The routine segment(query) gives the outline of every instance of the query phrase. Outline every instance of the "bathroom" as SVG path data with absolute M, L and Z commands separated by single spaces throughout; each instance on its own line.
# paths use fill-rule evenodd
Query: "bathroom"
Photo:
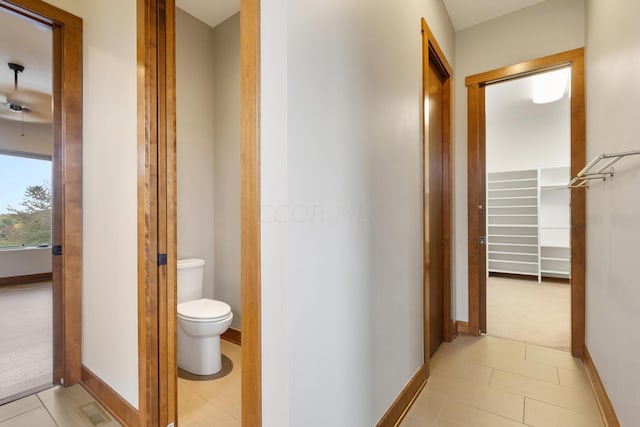
M 185 262 L 178 262 L 178 296 L 180 304 L 181 279 L 202 267 L 200 260 L 204 261 L 202 296 L 186 298 L 190 300 L 201 298 L 223 302 L 230 307 L 231 316 L 223 304 L 216 307 L 224 312 L 215 314 L 218 331 L 230 325 L 220 340 L 221 358 L 216 366 L 216 355 L 204 356 L 205 349 L 193 350 L 199 344 L 185 346 L 185 311 L 178 305 L 178 414 L 181 425 L 240 425 L 240 333 L 242 325 L 240 279 L 240 31 L 239 1 L 210 3 L 184 0 L 177 1 L 176 22 L 177 179 L 178 233 L 178 260 L 192 260 L 188 264 L 196 268 L 185 268 Z M 202 375 L 195 375 L 191 363 L 200 365 Z

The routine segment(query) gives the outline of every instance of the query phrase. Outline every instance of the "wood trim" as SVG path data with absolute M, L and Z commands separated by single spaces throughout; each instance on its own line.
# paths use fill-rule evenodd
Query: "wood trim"
M 81 378 L 82 335 L 81 302 L 82 274 L 82 121 L 83 99 L 82 19 L 74 15 L 40 0 L 0 0 L 1 7 L 50 25 L 53 31 L 53 95 L 54 100 L 53 123 L 54 150 L 53 155 L 54 169 L 58 172 L 53 174 L 54 202 L 53 235 L 54 243 L 63 245 L 63 254 L 55 259 L 52 266 L 53 300 L 53 383 L 68 386 L 78 383 Z
M 481 216 L 484 217 L 484 210 L 478 210 L 478 205 L 484 205 L 484 122 L 484 89 L 486 85 L 520 77 L 541 71 L 567 65 L 572 67 L 571 80 L 572 89 L 571 108 L 571 170 L 574 175 L 584 166 L 586 159 L 585 125 L 584 66 L 584 49 L 580 48 L 467 77 L 466 81 L 468 98 L 468 210 L 469 274 L 469 335 L 479 335 L 483 319 L 486 320 L 486 303 L 483 299 L 486 289 L 482 290 L 480 276 L 484 264 L 478 240 L 481 234 Z M 585 337 L 585 296 L 586 206 L 584 189 L 571 189 L 571 321 L 572 338 L 571 352 L 576 357 L 582 357 Z
M 81 380 L 82 384 L 89 393 L 120 423 L 125 426 L 132 427 L 137 427 L 139 424 L 138 411 L 115 391 L 90 370 L 86 366 L 82 365 L 81 372 Z
M 583 354 L 583 360 L 588 377 L 595 396 L 604 422 L 606 427 L 619 427 L 620 423 L 618 419 L 613 406 L 609 398 L 603 383 L 600 377 L 593 360 L 585 344 Z
M 40 0 L 0 0 L 0 6 L 22 15 L 50 25 L 55 24 L 63 25 L 67 28 L 73 27 L 77 29 L 82 29 L 82 19 L 62 9 Z
M 468 322 L 460 321 L 456 321 L 456 332 L 459 334 L 469 334 L 469 326 Z
M 443 185 L 443 247 L 443 339 L 448 342 L 452 341 L 455 335 L 451 311 L 452 299 L 451 281 L 452 267 L 452 234 L 453 212 L 452 205 L 453 171 L 452 116 L 452 87 L 453 71 L 437 41 L 423 17 L 421 21 L 422 43 L 422 55 L 423 97 L 422 108 L 424 108 L 424 100 L 428 95 L 428 71 L 432 60 L 444 78 L 443 91 L 443 123 L 442 127 L 443 149 Z M 429 332 L 429 287 L 428 278 L 429 232 L 428 227 L 429 215 L 423 203 L 423 289 L 424 299 L 423 304 L 424 356 L 428 371 L 429 346 L 430 341 Z M 422 114 L 423 120 L 422 150 L 423 154 L 422 172 L 423 178 L 423 196 L 428 185 L 427 173 L 428 151 L 427 146 L 428 126 L 424 120 L 425 114 Z
M 481 197 L 481 190 L 478 182 L 481 178 L 484 161 L 480 156 L 481 132 L 480 122 L 484 107 L 484 87 L 475 85 L 468 87 L 468 216 L 468 259 L 469 313 L 468 334 L 475 336 L 480 335 L 480 298 L 482 266 L 481 255 L 482 248 L 479 243 L 479 238 L 482 232 L 480 226 L 480 219 L 485 209 L 478 208 L 485 203 Z
M 572 63 L 584 55 L 584 48 L 579 48 L 539 58 L 481 73 L 466 77 L 465 84 L 467 87 L 477 85 L 487 85 L 517 78 L 536 73 L 542 70 L 549 69 L 558 68 Z
M 398 426 L 404 418 L 425 385 L 426 385 L 428 376 L 426 364 L 423 364 L 412 377 L 376 425 L 378 427 L 391 427 Z
M 571 350 L 574 357 L 582 357 L 585 346 L 586 321 L 586 189 L 573 188 L 571 192 L 571 327 Z M 583 169 L 586 163 L 586 132 L 584 70 L 584 49 L 573 51 L 574 56 L 571 65 L 571 173 L 574 177 Z
M 227 341 L 241 346 L 242 340 L 242 334 L 240 330 L 234 328 L 230 328 L 220 336 L 222 337 L 221 338 Z
M 172 421 L 177 423 L 178 413 L 177 322 L 177 187 L 177 173 L 176 84 L 176 69 L 175 0 L 169 0 L 165 8 L 166 13 L 165 26 L 166 30 L 165 43 L 165 57 L 163 62 L 165 66 L 165 93 L 163 98 L 166 99 L 164 116 L 166 162 L 165 171 L 166 213 L 164 217 L 166 222 L 166 250 L 168 261 L 166 268 L 166 284 L 163 293 L 166 299 L 163 304 L 166 308 L 165 322 L 167 342 L 161 341 L 161 365 L 166 373 L 166 386 L 161 383 L 161 390 L 165 395 L 163 404 L 160 419 L 165 421 L 164 425 L 169 425 Z
M 260 180 L 260 0 L 241 0 L 240 26 L 241 30 L 240 39 L 241 49 L 240 56 L 241 78 L 240 82 L 241 98 L 241 258 L 241 290 L 244 340 L 241 348 L 242 362 L 242 426 L 247 427 L 258 427 L 262 426 L 261 335 L 261 268 L 260 223 L 261 213 Z
M 18 276 L 6 277 L 0 278 L 0 286 L 18 285 L 52 281 L 53 277 L 53 273 L 40 273 L 36 274 Z
M 137 0 L 137 15 L 138 121 L 138 312 L 139 404 L 138 413 L 140 426 L 160 426 L 159 351 L 159 306 L 158 229 L 158 143 L 159 125 L 158 100 L 159 96 L 158 81 L 158 0 Z

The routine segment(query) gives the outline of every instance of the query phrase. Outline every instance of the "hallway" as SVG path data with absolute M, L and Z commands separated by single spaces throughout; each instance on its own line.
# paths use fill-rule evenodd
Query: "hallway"
M 427 384 L 418 397 L 402 422 L 401 427 L 459 426 L 514 427 L 526 425 L 533 426 L 586 427 L 603 425 L 597 404 L 592 392 L 582 361 L 574 358 L 567 352 L 487 336 L 475 337 L 460 335 L 454 342 L 442 344 L 431 360 L 431 374 Z

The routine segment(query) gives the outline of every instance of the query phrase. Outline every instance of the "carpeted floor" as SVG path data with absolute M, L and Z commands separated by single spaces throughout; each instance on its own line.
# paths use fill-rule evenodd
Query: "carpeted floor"
M 12 396 L 35 391 L 52 384 L 52 293 L 51 282 L 25 285 L 5 286 L 0 288 L 0 404 L 6 402 Z
M 570 350 L 570 284 L 544 282 L 494 277 L 489 277 L 487 281 L 487 334 L 493 336 L 564 350 Z

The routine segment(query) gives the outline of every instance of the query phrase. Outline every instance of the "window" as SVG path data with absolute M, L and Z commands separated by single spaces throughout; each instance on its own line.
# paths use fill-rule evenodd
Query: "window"
M 0 248 L 38 246 L 47 246 L 51 244 L 52 205 L 51 180 L 51 157 L 37 154 L 0 151 Z

